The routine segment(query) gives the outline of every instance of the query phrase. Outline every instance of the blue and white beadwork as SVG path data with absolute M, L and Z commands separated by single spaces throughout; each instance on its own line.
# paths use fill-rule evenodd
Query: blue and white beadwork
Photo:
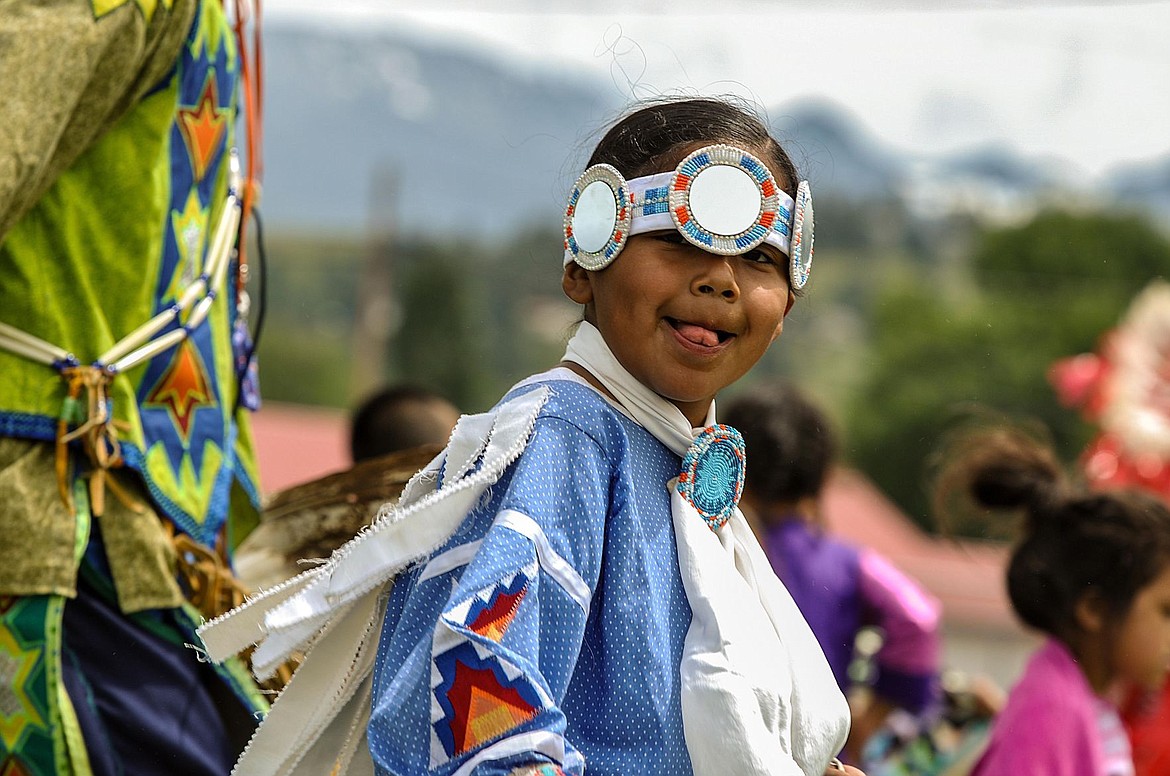
M 758 246 L 779 223 L 783 223 L 785 232 L 788 224 L 780 215 L 779 188 L 767 166 L 751 154 L 729 145 L 718 144 L 701 148 L 687 156 L 678 166 L 671 184 L 669 195 L 670 212 L 679 231 L 689 242 L 707 251 L 721 255 L 736 255 L 744 253 Z M 758 209 L 746 228 L 734 235 L 719 234 L 708 229 L 696 218 L 691 205 L 691 193 L 694 183 L 702 173 L 715 166 L 726 166 L 743 170 L 755 184 L 760 198 L 755 205 Z
M 802 181 L 798 187 L 793 218 L 793 228 L 790 247 L 790 279 L 793 290 L 799 290 L 805 286 L 810 277 L 814 248 L 814 217 L 810 187 L 807 181 Z
M 636 196 L 635 217 L 665 214 L 669 213 L 669 185 L 648 188 L 641 196 Z
M 607 266 L 615 259 L 627 240 L 633 215 L 633 196 L 627 182 L 617 169 L 607 164 L 598 164 L 590 167 L 577 179 L 570 194 L 563 222 L 564 248 L 576 263 L 589 270 L 600 270 Z M 612 223 L 607 241 L 595 251 L 588 250 L 580 244 L 574 231 L 581 217 Z M 606 207 L 606 212 L 578 210 L 583 192 L 591 185 L 599 182 L 609 187 L 613 195 L 614 207 Z
M 743 437 L 737 430 L 727 425 L 719 424 L 705 428 L 698 436 L 683 458 L 682 467 L 676 486 L 679 493 L 698 513 L 713 531 L 723 526 L 731 517 L 741 497 L 744 483 L 746 457 Z

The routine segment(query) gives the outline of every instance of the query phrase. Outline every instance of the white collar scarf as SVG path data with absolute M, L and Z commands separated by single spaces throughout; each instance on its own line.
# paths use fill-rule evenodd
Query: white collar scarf
M 843 746 L 849 727 L 849 709 L 814 635 L 775 573 L 738 507 L 722 527 L 713 531 L 689 502 L 676 491 L 672 481 L 663 485 L 669 487 L 679 566 L 692 617 L 680 665 L 684 732 L 694 772 L 698 775 L 757 776 L 770 775 L 821 776 L 828 762 Z M 673 452 L 684 457 L 700 429 L 693 429 L 678 408 L 639 382 L 619 363 L 596 328 L 584 321 L 568 344 L 564 359 L 582 366 L 609 391 L 623 410 Z M 705 418 L 708 426 L 715 422 L 714 401 Z

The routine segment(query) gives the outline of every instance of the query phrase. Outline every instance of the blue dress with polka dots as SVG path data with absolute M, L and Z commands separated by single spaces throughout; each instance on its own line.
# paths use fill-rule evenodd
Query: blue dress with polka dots
M 552 393 L 538 416 L 528 447 L 491 488 L 443 547 L 399 577 L 390 595 L 376 662 L 369 739 L 378 774 L 506 774 L 521 766 L 547 764 L 544 773 L 603 774 L 692 774 L 681 716 L 679 663 L 691 615 L 678 567 L 667 482 L 678 474 L 681 459 L 586 385 L 567 379 L 553 379 L 515 389 L 546 385 Z

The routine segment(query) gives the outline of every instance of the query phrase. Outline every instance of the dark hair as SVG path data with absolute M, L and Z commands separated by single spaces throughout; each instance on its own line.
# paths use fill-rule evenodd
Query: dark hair
M 764 121 L 745 103 L 739 105 L 733 98 L 701 99 L 666 99 L 643 105 L 616 123 L 601 139 L 586 166 L 603 163 L 612 165 L 628 179 L 668 170 L 683 159 L 682 151 L 690 146 L 722 142 L 736 145 L 760 156 L 776 178 L 777 184 L 794 198 L 800 178 L 790 157 L 773 137 Z
M 962 433 L 949 441 L 943 455 L 944 466 L 935 485 L 935 509 L 941 515 L 952 509 L 954 493 L 964 494 L 985 509 L 1024 510 L 1023 536 L 1011 554 L 1007 574 L 1007 587 L 1012 606 L 1024 624 L 1066 640 L 1076 629 L 1076 606 L 1090 592 L 1105 605 L 1107 615 L 1115 621 L 1125 616 L 1138 592 L 1152 582 L 1170 560 L 1170 509 L 1151 494 L 1134 490 L 1089 491 L 1071 481 L 1049 446 L 1015 428 L 994 428 Z
M 771 383 L 756 388 L 732 401 L 726 408 L 720 408 L 720 420 L 740 431 L 745 440 L 747 459 L 745 487 L 757 498 L 774 502 L 793 503 L 802 498 L 819 496 L 837 451 L 836 435 L 826 416 L 794 387 L 784 383 Z
M 350 447 L 352 459 L 356 462 L 427 444 L 444 444 L 451 433 L 451 421 L 460 414 L 454 405 L 437 393 L 414 385 L 399 385 L 379 391 L 363 401 L 355 411 L 351 421 Z

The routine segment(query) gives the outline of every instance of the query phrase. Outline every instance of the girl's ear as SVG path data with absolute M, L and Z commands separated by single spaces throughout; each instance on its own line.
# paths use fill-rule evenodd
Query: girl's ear
M 593 292 L 590 272 L 582 267 L 574 261 L 565 266 L 562 281 L 562 288 L 567 297 L 578 304 L 586 305 L 593 301 Z
M 1074 611 L 1074 615 L 1077 625 L 1083 632 L 1093 634 L 1100 633 L 1105 627 L 1107 620 L 1107 609 L 1105 603 L 1100 594 L 1090 589 L 1078 599 Z
M 785 319 L 793 307 L 795 303 L 796 299 L 796 294 L 790 289 L 788 295 L 786 307 L 784 313 Z

